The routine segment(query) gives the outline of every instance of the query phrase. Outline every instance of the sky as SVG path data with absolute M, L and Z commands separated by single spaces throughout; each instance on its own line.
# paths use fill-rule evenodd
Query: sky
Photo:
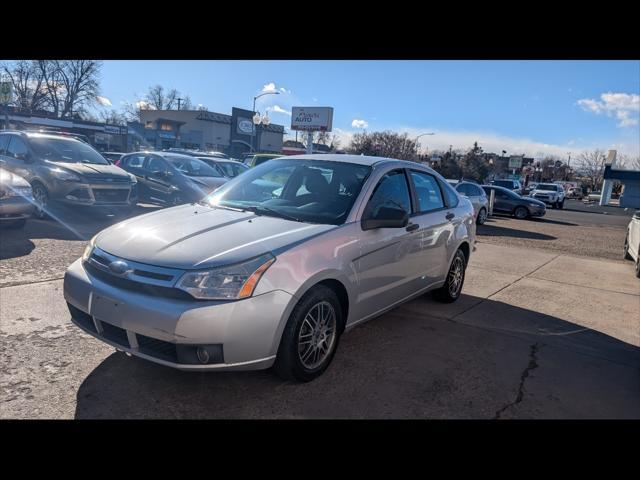
M 551 154 L 566 158 L 570 154 L 575 158 L 582 150 L 613 149 L 631 156 L 640 155 L 640 61 L 363 61 L 353 60 L 331 61 L 156 61 L 104 61 L 101 76 L 101 84 L 104 107 L 119 109 L 123 102 L 142 99 L 149 86 L 160 84 L 189 96 L 194 106 L 202 105 L 214 112 L 230 114 L 233 106 L 251 109 L 254 96 L 264 91 L 279 91 L 279 95 L 266 95 L 258 99 L 256 109 L 261 112 L 268 111 L 272 123 L 282 124 L 289 131 L 291 106 L 330 106 L 334 108 L 333 130 L 346 148 L 354 132 L 388 130 L 407 132 L 412 138 L 423 133 L 435 133 L 420 138 L 421 151 L 469 149 L 476 140 L 485 151 L 539 157 Z

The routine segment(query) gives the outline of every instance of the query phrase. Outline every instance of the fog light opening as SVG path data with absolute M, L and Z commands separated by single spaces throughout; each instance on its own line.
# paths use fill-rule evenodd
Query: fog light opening
M 210 357 L 209 353 L 207 349 L 202 347 L 197 347 L 196 352 L 198 360 L 203 364 L 207 364 L 209 362 L 210 358 Z

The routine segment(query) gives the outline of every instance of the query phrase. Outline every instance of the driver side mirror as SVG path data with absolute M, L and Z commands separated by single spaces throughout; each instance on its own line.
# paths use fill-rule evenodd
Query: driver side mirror
M 403 209 L 397 208 L 381 207 L 375 216 L 368 216 L 362 219 L 361 224 L 362 231 L 381 228 L 403 228 L 407 226 L 409 219 L 408 213 Z
M 23 153 L 25 154 L 16 154 L 16 159 L 24 161 L 26 163 L 31 163 L 33 159 L 32 158 L 31 154 L 28 152 Z

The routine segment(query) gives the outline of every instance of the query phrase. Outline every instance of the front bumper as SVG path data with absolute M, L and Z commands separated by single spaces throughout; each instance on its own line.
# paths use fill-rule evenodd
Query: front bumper
M 31 217 L 34 210 L 33 200 L 25 197 L 16 196 L 14 197 L 9 197 L 0 199 L 0 221 L 6 220 L 7 221 L 17 220 Z
M 533 217 L 541 217 L 545 215 L 546 213 L 546 208 L 542 207 L 534 207 L 530 206 L 529 208 L 530 214 Z
M 138 200 L 138 189 L 137 184 L 126 182 L 95 182 L 89 183 L 56 181 L 52 193 L 52 197 L 56 200 L 63 203 L 73 205 L 102 206 L 135 206 Z
M 73 323 L 100 340 L 128 353 L 164 365 L 183 370 L 251 370 L 269 368 L 274 362 L 282 331 L 294 303 L 292 295 L 279 290 L 238 301 L 193 301 L 152 295 L 113 286 L 90 274 L 79 259 L 67 269 L 64 280 L 64 298 L 70 306 Z M 219 349 L 221 354 L 218 359 L 212 354 L 212 362 L 199 365 L 197 361 L 187 362 L 187 357 L 194 358 L 195 347 L 203 345 Z

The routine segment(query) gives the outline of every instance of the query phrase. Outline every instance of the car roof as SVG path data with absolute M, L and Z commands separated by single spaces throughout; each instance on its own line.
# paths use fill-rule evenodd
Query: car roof
M 228 163 L 237 164 L 247 167 L 245 166 L 247 165 L 242 162 L 228 158 L 219 157 L 205 156 L 196 156 L 196 158 L 209 160 L 212 161 L 222 163 Z
M 333 161 L 343 163 L 349 163 L 368 166 L 372 166 L 379 163 L 396 162 L 400 162 L 409 165 L 422 167 L 431 170 L 427 166 L 414 162 L 384 157 L 379 157 L 359 155 L 339 154 L 311 154 L 309 155 L 300 155 L 282 156 L 285 158 L 290 159 L 313 160 Z
M 166 159 L 174 158 L 175 159 L 182 159 L 182 160 L 186 159 L 193 160 L 195 156 L 183 154 L 175 152 L 163 151 L 138 151 L 136 152 L 130 152 L 125 155 L 148 154 L 152 154 L 157 155 Z
M 62 139 L 85 143 L 77 138 L 75 137 L 79 134 L 72 134 L 49 132 L 13 130 L 2 130 L 0 133 L 5 134 L 18 134 L 32 138 L 41 138 L 58 139 Z

